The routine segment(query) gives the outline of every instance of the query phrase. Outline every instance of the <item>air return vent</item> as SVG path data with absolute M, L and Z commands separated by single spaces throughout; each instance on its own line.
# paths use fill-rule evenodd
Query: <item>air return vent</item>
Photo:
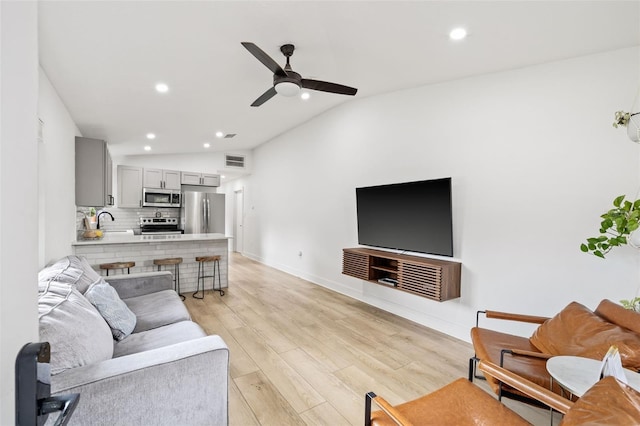
M 225 159 L 226 167 L 239 168 L 245 168 L 245 156 L 237 155 L 225 155 Z
M 223 137 L 226 139 L 230 139 L 236 136 L 238 134 L 229 133 L 231 134 L 227 134 Z

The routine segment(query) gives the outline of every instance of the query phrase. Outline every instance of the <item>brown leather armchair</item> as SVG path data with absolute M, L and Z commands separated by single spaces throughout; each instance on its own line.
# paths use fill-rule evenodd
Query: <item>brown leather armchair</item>
M 440 425 L 444 424 L 467 425 L 490 424 L 529 425 L 527 421 L 507 408 L 490 395 L 464 379 L 459 379 L 430 394 L 397 406 L 392 406 L 382 398 L 371 392 L 365 396 L 365 426 L 381 426 Z M 490 362 L 480 361 L 478 366 L 486 375 L 506 384 L 529 398 L 566 415 L 559 425 L 566 426 L 593 424 L 637 425 L 640 418 L 640 393 L 609 376 L 596 384 L 575 403 Z M 379 411 L 371 412 L 372 401 L 380 407 Z
M 574 301 L 552 318 L 492 311 L 479 311 L 475 326 L 471 331 L 471 336 L 476 355 L 469 360 L 469 380 L 476 378 L 476 364 L 479 360 L 490 361 L 546 389 L 551 389 L 552 381 L 546 369 L 546 362 L 549 357 L 560 355 L 572 355 L 601 360 L 610 346 L 614 344 L 620 348 L 623 366 L 637 371 L 640 367 L 640 313 L 627 310 L 621 306 L 605 299 L 598 306 L 594 312 Z M 482 313 L 488 318 L 540 324 L 531 337 L 517 336 L 479 327 L 478 321 Z M 528 402 L 537 402 L 514 388 L 489 375 L 487 382 L 500 398 L 504 396 Z M 554 381 L 552 390 L 557 393 L 561 392 L 560 387 Z

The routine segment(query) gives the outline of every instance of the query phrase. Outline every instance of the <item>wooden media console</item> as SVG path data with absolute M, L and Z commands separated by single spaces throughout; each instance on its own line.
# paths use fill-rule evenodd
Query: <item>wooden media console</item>
M 400 254 L 365 248 L 344 248 L 343 253 L 343 274 L 438 301 L 449 300 L 460 296 L 461 263 L 457 262 Z M 380 282 L 381 278 L 388 281 L 386 283 Z

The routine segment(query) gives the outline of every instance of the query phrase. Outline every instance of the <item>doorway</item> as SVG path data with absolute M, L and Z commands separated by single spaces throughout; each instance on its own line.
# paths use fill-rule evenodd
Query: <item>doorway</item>
M 241 189 L 234 191 L 234 225 L 233 252 L 243 253 L 243 226 L 244 210 L 243 205 L 244 203 L 243 190 Z

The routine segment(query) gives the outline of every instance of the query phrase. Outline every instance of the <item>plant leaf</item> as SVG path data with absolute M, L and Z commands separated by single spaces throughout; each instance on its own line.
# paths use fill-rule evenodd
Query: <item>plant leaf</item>
M 625 195 L 620 195 L 614 199 L 613 204 L 616 207 L 620 207 L 621 204 L 625 197 Z

